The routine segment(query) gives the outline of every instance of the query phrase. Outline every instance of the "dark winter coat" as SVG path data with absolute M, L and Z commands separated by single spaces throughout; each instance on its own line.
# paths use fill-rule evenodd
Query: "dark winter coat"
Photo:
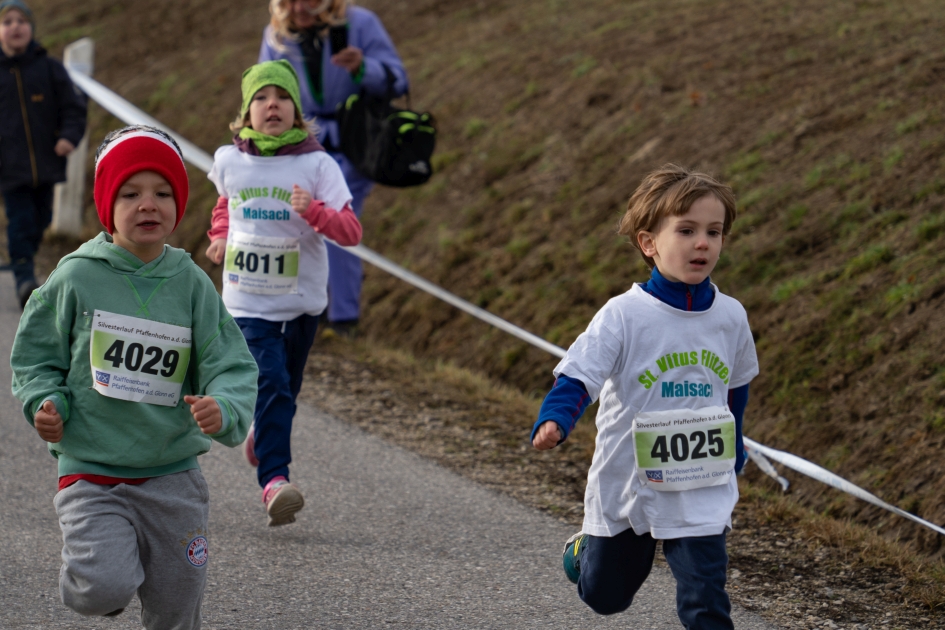
M 0 189 L 6 191 L 19 187 L 61 182 L 65 180 L 66 159 L 55 154 L 54 147 L 61 137 L 77 145 L 86 131 L 86 98 L 75 89 L 63 65 L 50 57 L 42 46 L 33 40 L 23 54 L 8 58 L 0 49 Z

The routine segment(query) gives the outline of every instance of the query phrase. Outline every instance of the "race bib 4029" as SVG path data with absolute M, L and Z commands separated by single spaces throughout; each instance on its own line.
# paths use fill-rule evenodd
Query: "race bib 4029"
M 191 353 L 191 329 L 144 319 L 95 310 L 91 330 L 90 359 L 94 390 L 105 396 L 123 400 L 169 406 L 178 404 Z
M 645 485 L 659 491 L 678 491 L 727 484 L 734 473 L 735 457 L 735 419 L 729 410 L 718 406 L 692 410 L 687 409 L 640 413 L 633 420 L 633 439 L 639 477 Z

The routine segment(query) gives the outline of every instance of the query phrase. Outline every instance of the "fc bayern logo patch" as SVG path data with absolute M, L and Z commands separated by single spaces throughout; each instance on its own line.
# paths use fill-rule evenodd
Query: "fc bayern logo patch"
M 198 567 L 204 566 L 207 562 L 209 557 L 208 542 L 204 536 L 198 536 L 191 540 L 187 547 L 187 559 L 193 566 Z

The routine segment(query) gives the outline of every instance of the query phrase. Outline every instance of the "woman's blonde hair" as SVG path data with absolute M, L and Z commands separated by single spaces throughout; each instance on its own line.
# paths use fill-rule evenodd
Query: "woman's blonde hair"
M 654 268 L 655 261 L 643 253 L 637 237 L 640 232 L 657 232 L 664 217 L 685 215 L 694 202 L 707 195 L 714 195 L 722 204 L 725 211 L 722 235 L 729 234 L 736 216 L 736 199 L 730 187 L 703 173 L 696 172 L 674 164 L 667 164 L 646 175 L 629 200 L 627 211 L 620 221 L 618 233 L 629 237 L 632 245 L 638 250 L 649 268 Z
M 280 50 L 284 50 L 285 42 L 298 40 L 296 25 L 292 24 L 290 5 L 292 0 L 270 0 L 269 7 L 271 18 L 270 44 Z M 345 23 L 347 17 L 347 7 L 352 4 L 353 0 L 321 0 L 320 4 L 312 12 L 320 26 L 328 26 Z
M 313 136 L 317 136 L 319 129 L 314 119 L 306 119 L 299 109 L 295 107 L 295 115 L 293 123 L 293 127 L 306 130 Z M 243 128 L 252 128 L 250 122 L 250 111 L 248 107 L 245 114 L 237 116 L 235 120 L 229 124 L 230 130 L 238 134 Z M 281 95 L 289 96 L 289 93 L 281 87 L 275 86 Z

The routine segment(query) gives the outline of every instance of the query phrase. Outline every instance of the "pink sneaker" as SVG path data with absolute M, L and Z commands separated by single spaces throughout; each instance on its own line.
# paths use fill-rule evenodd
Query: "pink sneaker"
M 251 424 L 244 445 L 244 454 L 249 464 L 254 467 L 258 467 L 259 462 L 255 455 L 254 450 L 255 445 L 254 436 L 254 424 Z
M 296 513 L 304 507 L 304 499 L 297 487 L 292 484 L 282 476 L 278 476 L 269 481 L 265 487 L 262 496 L 267 512 L 269 526 L 278 526 L 294 522 Z

